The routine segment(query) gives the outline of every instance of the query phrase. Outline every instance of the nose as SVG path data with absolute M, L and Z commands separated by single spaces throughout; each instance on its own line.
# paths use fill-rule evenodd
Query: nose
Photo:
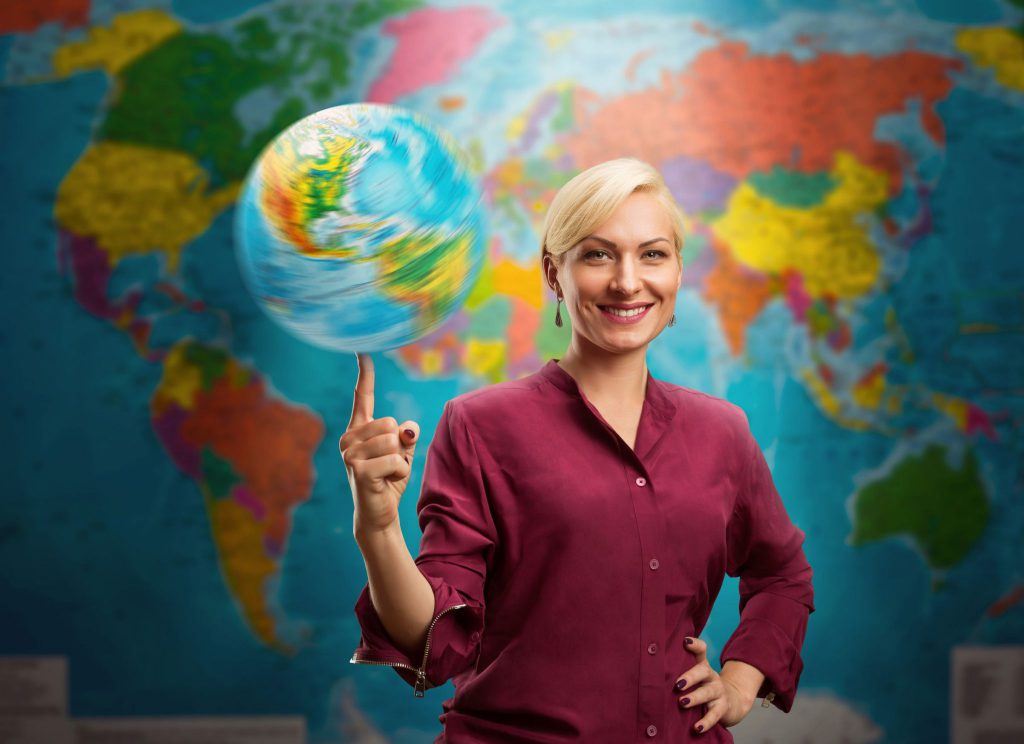
M 615 290 L 627 296 L 635 294 L 640 288 L 640 283 L 638 273 L 634 263 L 633 257 L 628 255 L 618 262 L 613 279 L 612 285 Z

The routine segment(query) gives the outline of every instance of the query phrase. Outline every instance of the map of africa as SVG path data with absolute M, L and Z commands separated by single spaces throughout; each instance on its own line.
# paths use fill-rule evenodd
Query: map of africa
M 1024 439 L 1024 269 L 1019 246 L 1024 220 L 1024 2 L 897 1 L 871 6 L 832 1 L 650 3 L 432 2 L 389 0 L 344 3 L 52 0 L 0 9 L 0 160 L 3 246 L 4 466 L 14 482 L 0 506 L 0 655 L 67 657 L 70 716 L 302 716 L 309 742 L 431 742 L 447 688 L 419 700 L 390 669 L 349 665 L 360 632 L 351 608 L 367 576 L 351 534 L 351 499 L 337 447 L 350 410 L 356 358 L 304 345 L 267 320 L 247 293 L 234 257 L 233 216 L 243 177 L 267 141 L 316 109 L 358 100 L 398 104 L 430 117 L 466 147 L 484 190 L 490 230 L 486 262 L 462 309 L 426 338 L 377 354 L 377 414 L 418 421 L 423 432 L 411 486 L 417 492 L 426 448 L 445 401 L 461 392 L 531 373 L 565 350 L 571 331 L 554 326 L 555 300 L 540 278 L 538 235 L 548 202 L 566 179 L 608 157 L 635 155 L 658 167 L 687 215 L 687 237 L 677 319 L 648 350 L 653 376 L 730 399 L 746 410 L 815 571 L 815 595 L 797 704 L 789 715 L 757 707 L 733 734 L 759 741 L 948 742 L 951 653 L 958 646 L 1020 643 L 1024 637 Z M 712 662 L 738 622 L 736 581 L 728 579 L 704 635 Z M 415 498 L 405 498 L 401 517 L 416 555 Z

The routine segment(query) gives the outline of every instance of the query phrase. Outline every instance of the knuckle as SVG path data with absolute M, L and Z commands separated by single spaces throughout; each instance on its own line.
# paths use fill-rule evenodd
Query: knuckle
M 398 427 L 398 421 L 392 416 L 386 416 L 376 420 L 380 421 L 386 432 L 393 432 L 397 433 Z

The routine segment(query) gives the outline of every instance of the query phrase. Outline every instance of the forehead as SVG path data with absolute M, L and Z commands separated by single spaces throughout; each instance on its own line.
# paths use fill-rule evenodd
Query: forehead
M 589 237 L 601 237 L 614 242 L 618 240 L 646 241 L 660 236 L 671 241 L 673 233 L 671 219 L 663 203 L 655 195 L 645 192 L 635 192 L 628 197 L 606 221 L 590 232 Z
M 627 196 L 626 201 L 619 206 L 598 229 L 592 232 L 600 232 L 602 228 L 623 229 L 634 227 L 648 229 L 672 229 L 672 221 L 664 204 L 654 194 L 641 191 L 637 191 Z

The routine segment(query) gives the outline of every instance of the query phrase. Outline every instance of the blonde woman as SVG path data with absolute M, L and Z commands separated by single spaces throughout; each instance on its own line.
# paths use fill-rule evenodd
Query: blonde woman
M 355 503 L 354 535 L 366 563 L 368 582 L 354 607 L 363 633 L 352 663 L 390 665 L 420 695 L 452 678 L 456 695 L 443 703 L 441 742 L 550 742 L 733 741 L 728 729 L 746 716 L 758 698 L 789 712 L 803 665 L 800 653 L 813 604 L 812 571 L 803 552 L 804 533 L 790 521 L 743 411 L 722 399 L 653 378 L 645 363 L 648 344 L 675 319 L 674 306 L 682 275 L 683 224 L 679 209 L 657 170 L 628 157 L 599 164 L 571 179 L 555 196 L 545 219 L 541 251 L 544 278 L 558 299 L 554 323 L 561 325 L 563 302 L 573 330 L 569 348 L 531 375 L 457 396 L 446 404 L 428 451 L 417 509 L 422 538 L 415 561 L 406 546 L 397 512 L 420 434 L 416 422 L 373 417 L 373 365 L 362 355 L 349 428 L 339 442 Z M 721 671 L 712 666 L 700 636 L 726 573 L 740 577 L 740 624 L 720 653 Z

